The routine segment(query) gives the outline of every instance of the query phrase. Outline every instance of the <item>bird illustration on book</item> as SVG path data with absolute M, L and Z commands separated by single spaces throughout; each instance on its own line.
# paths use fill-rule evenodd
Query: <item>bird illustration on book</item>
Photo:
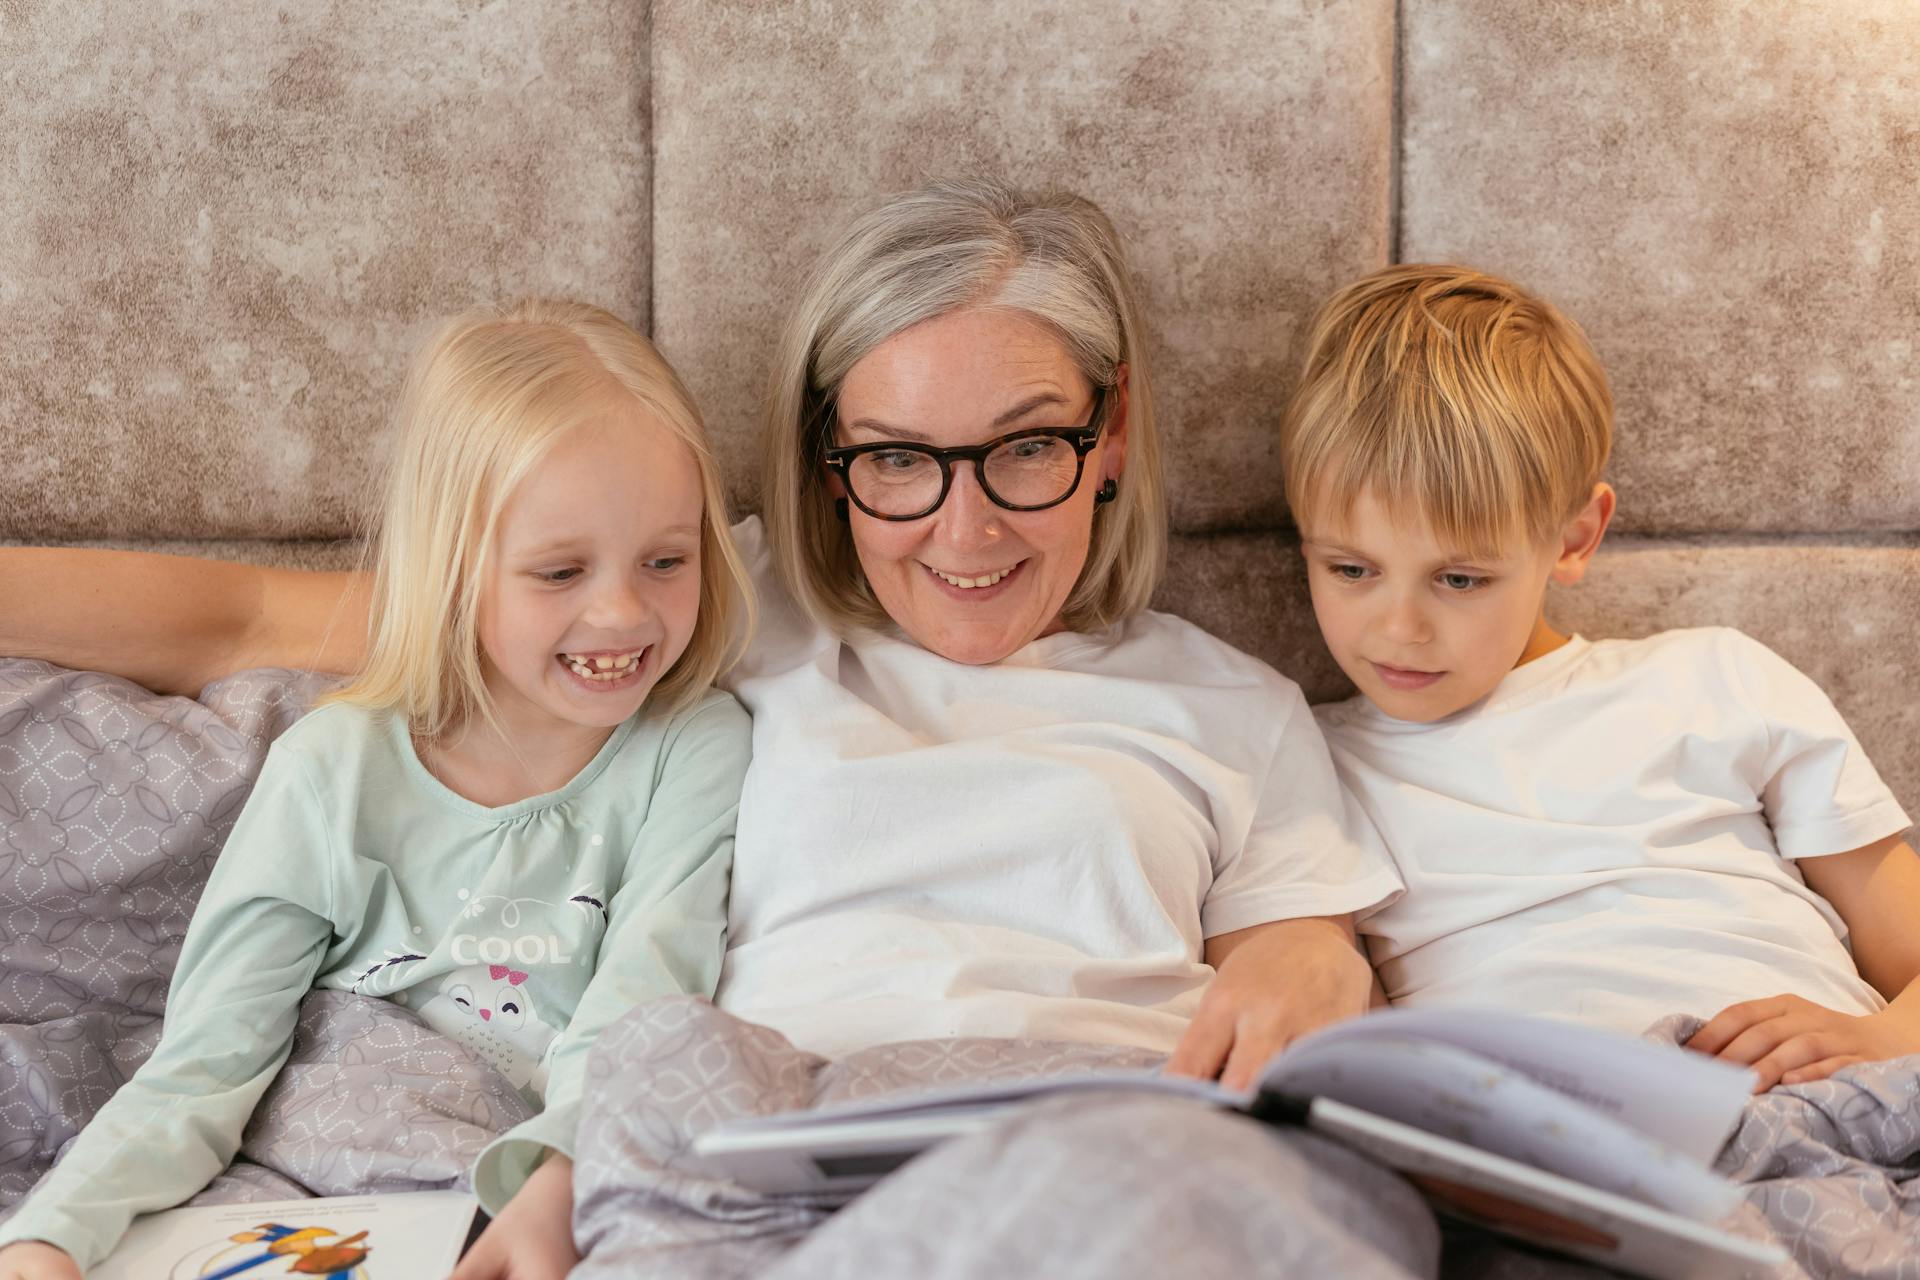
M 547 1053 L 559 1032 L 539 1018 L 527 983 L 528 973 L 502 964 L 471 965 L 448 975 L 433 998 L 420 1010 L 421 1019 L 434 1029 L 465 1046 L 499 1069 L 514 1087 L 544 1093 L 547 1071 Z
M 276 1223 L 266 1223 L 228 1237 L 235 1244 L 266 1244 L 265 1251 L 199 1273 L 197 1280 L 224 1280 L 251 1272 L 264 1276 L 289 1275 L 332 1277 L 349 1276 L 370 1256 L 372 1249 L 365 1241 L 368 1233 L 363 1230 L 342 1238 L 329 1227 L 292 1227 Z M 286 1265 L 263 1271 L 257 1270 L 280 1261 Z

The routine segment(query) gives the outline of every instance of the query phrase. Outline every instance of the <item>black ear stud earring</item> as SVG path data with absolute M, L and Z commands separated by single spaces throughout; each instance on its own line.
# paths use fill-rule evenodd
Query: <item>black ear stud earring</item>
M 1110 477 L 1103 484 L 1096 494 L 1095 499 L 1096 505 L 1113 502 L 1117 496 L 1117 482 Z
M 850 523 L 848 498 L 840 498 L 835 501 L 835 509 L 838 520 L 843 524 Z

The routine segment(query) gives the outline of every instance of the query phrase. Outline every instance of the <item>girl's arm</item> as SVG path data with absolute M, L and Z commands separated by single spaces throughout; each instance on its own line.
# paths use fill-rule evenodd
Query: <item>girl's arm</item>
M 1866 1016 L 1844 1015 L 1796 996 L 1786 995 L 1735 1004 L 1715 1017 L 1690 1040 L 1689 1047 L 1755 1067 L 1759 1090 L 1820 1079 L 1849 1064 L 1920 1053 L 1920 902 L 1920 859 L 1902 836 L 1893 836 L 1841 854 L 1801 857 L 1797 863 L 1808 885 L 1828 900 L 1848 926 L 1855 963 L 1863 977 L 1891 1002 L 1883 1012 Z
M 725 945 L 728 887 L 739 796 L 750 752 L 751 724 L 744 710 L 731 697 L 714 697 L 673 725 L 653 793 L 631 801 L 646 808 L 647 818 L 627 860 L 622 882 L 608 904 L 609 920 L 594 961 L 594 973 L 554 1051 L 543 1112 L 491 1143 L 477 1162 L 472 1183 L 484 1207 L 498 1216 L 555 1154 L 571 1157 L 582 1108 L 588 1056 L 598 1035 L 640 1003 L 671 995 L 711 996 L 717 984 Z M 475 1275 L 516 1275 L 510 1270 Z
M 572 1195 L 572 1161 L 564 1155 L 553 1154 L 533 1172 L 459 1263 L 449 1280 L 563 1280 L 580 1262 L 571 1229 Z
M 304 767 L 274 747 L 193 915 L 168 995 L 162 1040 L 151 1058 L 108 1101 L 14 1216 L 0 1226 L 0 1244 L 37 1239 L 67 1251 L 83 1271 L 95 1266 L 115 1247 L 135 1214 L 173 1206 L 201 1189 L 232 1159 L 254 1107 L 290 1053 L 301 1000 L 311 987 L 333 935 L 326 833 Z
M 39 658 L 72 668 L 104 671 L 126 677 L 160 692 L 193 694 L 218 677 L 251 667 L 278 666 L 347 673 L 358 665 L 366 647 L 368 584 L 361 574 L 308 572 L 149 553 L 57 548 L 0 548 L 0 655 Z

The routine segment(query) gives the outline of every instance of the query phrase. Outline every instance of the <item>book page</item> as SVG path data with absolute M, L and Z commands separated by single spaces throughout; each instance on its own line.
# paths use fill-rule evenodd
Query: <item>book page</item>
M 229 1277 L 263 1280 L 274 1277 L 322 1275 L 344 1280 L 434 1280 L 451 1272 L 469 1235 L 477 1205 L 471 1195 L 455 1192 L 417 1192 L 358 1197 L 259 1202 L 187 1207 L 140 1216 L 108 1259 L 89 1272 L 89 1280 L 224 1280 Z
M 906 1089 L 877 1098 L 848 1101 L 809 1110 L 776 1113 L 731 1121 L 722 1126 L 729 1131 L 760 1132 L 810 1128 L 847 1119 L 878 1119 L 901 1115 L 932 1116 L 951 1110 L 972 1111 L 984 1106 L 1001 1107 L 1058 1094 L 1097 1091 L 1145 1091 L 1191 1097 L 1218 1105 L 1241 1106 L 1251 1099 L 1251 1091 L 1230 1091 L 1213 1082 L 1137 1070 L 1117 1070 L 924 1089 Z
M 1269 1064 L 1268 1073 L 1283 1070 L 1289 1057 L 1312 1046 L 1352 1045 L 1354 1053 L 1365 1056 L 1370 1041 L 1415 1039 L 1454 1046 L 1485 1057 L 1648 1135 L 1704 1166 L 1714 1160 L 1751 1096 L 1752 1072 L 1685 1050 L 1559 1021 L 1493 1011 L 1393 1008 L 1337 1024 L 1301 1040 Z
M 1426 1040 L 1372 1036 L 1361 1042 L 1303 1042 L 1276 1063 L 1269 1078 L 1287 1093 L 1331 1100 L 1625 1197 L 1703 1221 L 1718 1220 L 1740 1199 L 1738 1190 L 1697 1161 L 1557 1091 L 1470 1052 Z

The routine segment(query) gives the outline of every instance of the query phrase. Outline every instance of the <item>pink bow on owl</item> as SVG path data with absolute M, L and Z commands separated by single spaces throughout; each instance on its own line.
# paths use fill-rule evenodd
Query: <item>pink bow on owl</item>
M 511 985 L 521 985 L 528 976 L 527 972 L 511 970 L 506 965 L 490 965 L 489 969 L 490 977 L 496 981 L 504 977 L 508 980 Z

